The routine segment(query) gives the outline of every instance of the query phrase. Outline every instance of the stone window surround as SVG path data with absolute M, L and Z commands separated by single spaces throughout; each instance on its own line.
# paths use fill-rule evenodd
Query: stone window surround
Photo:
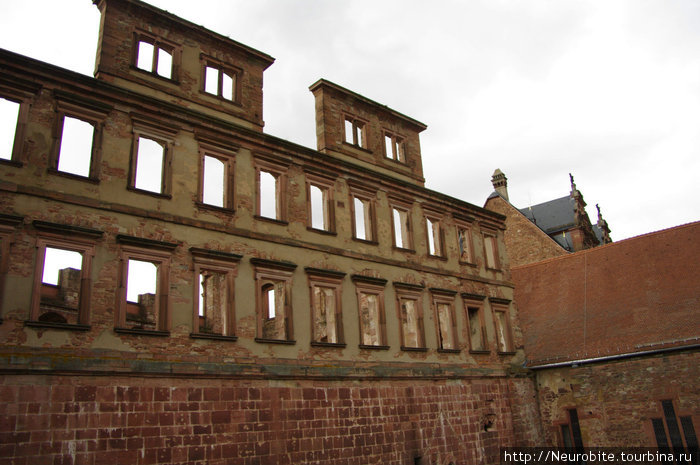
M 382 129 L 382 149 L 385 159 L 394 161 L 403 164 L 407 164 L 407 153 L 406 138 L 393 131 Z M 391 139 L 391 143 L 392 153 L 388 155 L 386 145 L 386 138 Z
M 474 223 L 474 219 L 454 215 L 454 219 L 456 225 L 458 260 L 460 264 L 475 265 L 474 242 L 473 233 Z M 460 231 L 466 231 L 467 242 L 466 246 L 469 259 L 468 261 L 462 260 L 462 255 L 459 242 L 460 240 Z
M 178 132 L 177 128 L 169 126 L 157 121 L 153 121 L 147 117 L 132 115 L 132 130 L 133 134 L 129 170 L 128 184 L 127 189 L 132 191 L 163 198 L 172 198 L 172 164 L 174 139 Z M 152 140 L 160 144 L 163 148 L 163 154 L 161 188 L 161 192 L 155 192 L 135 187 L 139 139 L 142 136 Z
M 426 241 L 426 245 L 427 255 L 430 257 L 446 260 L 445 231 L 444 224 L 442 218 L 442 214 L 436 211 L 431 210 L 424 207 L 424 226 Z M 435 254 L 431 253 L 429 237 L 431 232 L 428 228 L 428 219 L 433 224 L 433 228 L 435 247 Z
M 178 83 L 181 65 L 181 61 L 182 47 L 174 43 L 144 31 L 135 30 L 133 34 L 134 39 L 132 53 L 131 65 L 132 69 L 140 73 L 143 73 L 166 81 Z M 147 42 L 154 46 L 154 49 L 161 49 L 169 53 L 172 59 L 171 68 L 171 74 L 169 78 L 158 74 L 156 60 L 158 55 L 157 51 L 154 51 L 154 61 L 151 71 L 143 69 L 137 67 L 138 62 L 139 46 L 139 42 Z
M 351 223 L 353 240 L 360 241 L 365 243 L 378 244 L 377 225 L 377 218 L 376 214 L 377 208 L 377 196 L 376 191 L 370 191 L 365 186 L 361 186 L 349 183 L 348 187 L 349 193 L 349 199 L 351 215 Z M 369 229 L 370 237 L 365 239 L 359 238 L 356 229 L 356 224 L 355 217 L 357 213 L 355 209 L 355 198 L 359 199 L 367 203 L 369 210 L 366 214 L 370 221 Z
M 205 209 L 223 210 L 229 213 L 235 213 L 235 187 L 234 180 L 236 156 L 239 147 L 222 142 L 196 134 L 196 138 L 199 145 L 199 166 L 197 207 Z M 223 207 L 208 204 L 204 203 L 204 165 L 205 155 L 221 161 L 224 165 L 224 178 Z
M 330 270 L 307 267 L 305 269 L 308 280 L 310 292 L 311 324 L 311 346 L 338 347 L 342 348 L 346 347 L 343 328 L 342 311 L 342 282 L 346 273 L 334 270 Z M 335 315 L 337 342 L 328 342 L 318 341 L 315 332 L 315 325 L 314 320 L 317 309 L 314 308 L 314 287 L 332 288 L 334 290 L 335 304 Z
M 289 167 L 288 163 L 255 156 L 254 160 L 255 174 L 255 197 L 256 201 L 255 210 L 255 218 L 259 220 L 263 220 L 285 225 L 288 224 L 287 219 L 287 172 Z M 272 218 L 261 215 L 261 204 L 260 175 L 261 171 L 269 173 L 275 177 L 276 181 L 276 200 L 277 218 Z
M 484 265 L 487 270 L 500 271 L 501 269 L 501 265 L 499 255 L 499 247 L 498 234 L 496 230 L 486 229 L 482 229 L 482 235 L 484 255 Z M 490 266 L 488 256 L 488 252 L 487 241 L 492 241 L 493 247 L 493 255 L 495 263 L 493 263 L 493 266 Z
M 469 352 L 475 354 L 486 354 L 490 353 L 484 315 L 484 304 L 485 296 L 476 294 L 463 293 L 461 294 L 467 325 L 467 332 L 469 343 Z M 471 322 L 469 316 L 469 308 L 473 308 L 477 309 L 480 328 L 481 341 L 481 348 L 475 348 L 475 344 L 472 340 Z
M 433 288 L 429 288 L 432 298 L 432 304 L 434 311 L 435 319 L 436 335 L 438 343 L 438 352 L 447 353 L 460 353 L 455 307 L 455 298 L 457 291 L 447 289 Z M 440 316 L 438 306 L 441 305 L 448 305 L 449 311 L 449 324 L 451 328 L 452 335 L 451 348 L 445 348 L 441 342 Z
M 414 243 L 415 240 L 413 232 L 412 215 L 412 202 L 407 200 L 389 197 L 390 219 L 392 227 L 392 244 L 394 249 L 411 252 L 415 252 Z M 396 241 L 397 227 L 394 220 L 394 210 L 397 210 L 406 214 L 406 237 L 403 237 L 403 243 L 401 247 L 398 246 Z
M 424 352 L 428 350 L 425 341 L 424 316 L 422 298 L 424 289 L 423 285 L 413 284 L 393 281 L 393 283 L 396 299 L 397 316 L 400 323 L 400 334 L 401 350 L 406 351 L 417 351 Z M 406 345 L 406 336 L 404 333 L 404 319 L 402 313 L 402 303 L 408 300 L 413 301 L 416 312 L 417 320 L 417 325 L 416 329 L 418 341 L 418 345 L 414 347 Z
M 2 323 L 2 304 L 4 297 L 5 283 L 8 270 L 11 244 L 15 241 L 17 229 L 23 222 L 23 217 L 11 215 L 0 214 L 0 323 Z
M 511 300 L 503 299 L 492 297 L 488 298 L 493 314 L 494 326 L 497 351 L 499 355 L 511 355 L 515 353 L 513 337 L 510 314 L 510 308 Z M 499 336 L 499 326 L 501 323 L 498 316 L 499 312 L 503 314 L 503 324 L 504 322 L 506 327 L 502 328 L 505 336 L 505 347 L 501 344 Z
M 307 211 L 307 230 L 329 234 L 336 234 L 335 207 L 335 201 L 334 190 L 335 180 L 318 174 L 305 172 L 306 181 Z M 324 225 L 327 225 L 327 229 L 320 229 L 312 226 L 311 185 L 319 188 L 324 194 Z
M 368 141 L 368 133 L 369 121 L 347 113 L 343 113 L 342 121 L 343 139 L 343 143 L 348 144 L 368 151 L 369 144 Z M 346 130 L 346 122 L 348 122 L 352 125 L 353 133 L 350 135 L 353 137 L 348 137 Z M 349 142 L 348 139 L 352 139 L 352 142 Z
M 255 341 L 262 343 L 295 344 L 293 326 L 292 277 L 293 273 L 297 266 L 293 263 L 256 258 L 251 258 L 250 261 L 254 268 L 255 284 L 255 305 L 257 318 L 256 333 Z M 264 311 L 263 298 L 263 288 L 266 284 L 284 282 L 285 295 L 284 304 L 285 306 L 284 313 L 286 333 L 286 339 L 273 339 L 264 337 L 264 324 L 267 318 Z
M 23 150 L 25 141 L 26 131 L 29 119 L 29 114 L 32 102 L 35 97 L 35 93 L 39 91 L 39 87 L 33 83 L 28 83 L 22 88 L 10 87 L 0 81 L 0 97 L 19 104 L 19 109 L 16 123 L 14 140 L 12 146 L 12 151 L 10 159 L 0 158 L 0 163 L 20 167 L 24 164 Z M 12 82 L 14 84 L 25 84 Z
M 200 83 L 201 81 L 200 93 L 207 96 L 212 97 L 224 102 L 235 105 L 241 106 L 241 78 L 243 74 L 242 69 L 223 62 L 202 53 L 200 54 L 201 70 Z M 206 67 L 216 68 L 219 72 L 219 83 L 217 87 L 217 94 L 210 93 L 205 90 L 206 82 Z M 222 94 L 222 77 L 221 73 L 225 73 L 233 77 L 233 89 L 232 100 L 225 98 Z
M 387 281 L 386 279 L 354 274 L 351 278 L 355 285 L 357 299 L 358 301 L 358 314 L 360 334 L 360 340 L 359 349 L 387 350 L 391 347 L 387 344 L 385 307 L 384 296 L 384 291 Z M 376 345 L 371 345 L 363 344 L 363 340 L 362 335 L 366 333 L 363 325 L 360 304 L 362 294 L 377 296 L 379 328 L 377 328 L 380 344 Z

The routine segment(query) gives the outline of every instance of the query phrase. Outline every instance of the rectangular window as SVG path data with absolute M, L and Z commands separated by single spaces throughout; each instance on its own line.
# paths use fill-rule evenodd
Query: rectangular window
M 426 229 L 426 233 L 428 249 L 428 254 L 434 256 L 440 257 L 444 256 L 443 243 L 443 236 L 442 227 L 439 218 L 435 217 L 426 217 L 425 219 Z
M 485 254 L 486 267 L 490 269 L 495 269 L 495 270 L 500 268 L 498 256 L 498 251 L 497 240 L 495 235 L 487 234 L 483 234 Z
M 423 315 L 422 300 L 423 286 L 404 283 L 394 282 L 399 320 L 401 323 L 401 346 L 402 350 L 413 350 L 417 349 L 424 350 L 425 346 Z
M 510 353 L 514 352 L 509 314 L 509 304 L 505 302 L 501 303 L 494 303 L 495 298 L 490 298 L 494 314 L 494 321 L 498 352 L 501 353 Z
M 358 312 L 360 328 L 360 347 L 365 348 L 386 349 L 386 322 L 384 310 L 384 288 L 387 281 L 383 279 L 370 277 L 359 275 L 353 275 L 352 279 L 355 284 L 358 302 Z
M 166 43 L 162 40 L 139 33 L 136 34 L 135 64 L 136 68 L 144 71 L 149 72 L 167 79 L 175 79 L 176 48 L 174 45 Z
M 234 280 L 236 273 L 236 265 L 242 256 L 225 252 L 194 248 L 189 248 L 193 256 L 195 285 L 194 298 L 193 330 L 192 337 L 199 337 L 235 339 L 234 286 Z
M 74 326 L 78 329 L 86 329 L 89 322 L 89 315 L 91 280 L 91 265 L 96 240 L 103 235 L 100 231 L 84 228 L 34 221 L 34 226 L 39 232 L 37 243 L 37 254 L 30 320 L 34 325 L 42 325 L 64 327 Z
M 280 262 L 254 258 L 250 260 L 255 270 L 256 290 L 257 336 L 257 342 L 294 343 L 293 334 L 291 288 L 293 271 L 297 265 L 286 262 Z
M 386 158 L 395 160 L 404 163 L 406 162 L 405 155 L 405 145 L 404 138 L 388 132 L 384 132 L 384 152 Z
M 568 420 L 568 424 L 562 424 L 560 427 L 562 438 L 562 444 L 564 447 L 569 449 L 574 448 L 582 452 L 583 448 L 582 437 L 577 413 L 576 409 L 568 409 L 567 412 Z
M 57 169 L 59 171 L 86 177 L 90 176 L 91 161 L 92 157 L 95 129 L 92 124 L 73 117 L 65 116 L 63 121 Z
M 117 240 L 121 245 L 118 297 L 115 327 L 116 332 L 135 332 L 144 334 L 167 335 L 170 327 L 171 312 L 169 290 L 169 271 L 172 251 L 178 244 L 121 235 L 117 235 Z
M 363 148 L 367 148 L 366 127 L 366 123 L 363 121 L 353 117 L 346 115 L 344 121 L 344 141 L 349 144 L 355 145 Z
M 199 195 L 199 205 L 233 210 L 234 205 L 233 198 L 234 188 L 233 183 L 234 175 L 235 151 L 229 149 L 211 145 L 200 140 L 200 162 Z
M 486 333 L 484 319 L 483 305 L 481 301 L 477 300 L 471 300 L 468 295 L 462 295 L 465 302 L 465 307 L 468 325 L 468 330 L 470 350 L 476 352 L 488 351 L 486 339 Z
M 344 345 L 341 304 L 342 279 L 346 274 L 338 271 L 306 268 L 309 283 L 312 314 L 312 344 L 329 345 Z
M 5 99 L 0 97 L 0 159 L 5 160 L 13 160 L 13 149 L 15 144 L 16 132 L 18 127 L 20 108 L 20 104 L 14 101 Z
M 263 218 L 270 219 L 282 222 L 286 221 L 285 203 L 286 183 L 285 169 L 272 163 L 256 162 L 256 216 Z
M 665 452 L 669 452 L 669 443 L 671 446 L 671 451 L 675 454 L 683 453 L 689 450 L 697 450 L 698 442 L 692 419 L 692 416 L 685 416 L 677 415 L 673 400 L 668 399 L 660 401 L 663 418 L 655 418 L 651 419 L 657 446 Z
M 458 241 L 459 257 L 459 261 L 463 263 L 474 263 L 473 254 L 472 237 L 471 232 L 471 228 L 467 226 L 458 226 Z
M 350 193 L 350 206 L 352 218 L 352 230 L 353 238 L 376 243 L 377 239 L 376 226 L 376 208 L 375 203 L 376 193 L 365 188 L 365 186 L 357 186 L 351 183 L 349 187 Z
M 412 241 L 410 218 L 410 214 L 407 207 L 392 206 L 392 226 L 394 243 L 394 247 L 412 250 L 413 246 Z
M 206 58 L 203 62 L 203 85 L 202 90 L 206 93 L 213 95 L 225 100 L 232 102 L 238 101 L 238 77 L 241 71 L 232 69 Z
M 335 231 L 333 192 L 333 181 L 316 177 L 307 174 L 307 195 L 308 197 L 307 206 L 308 221 L 307 226 L 311 229 L 331 232 Z
M 458 352 L 457 332 L 454 308 L 454 298 L 456 291 L 441 289 L 431 289 L 433 304 L 435 311 L 439 351 L 454 352 Z
M 130 181 L 129 188 L 163 196 L 170 197 L 171 191 L 171 182 L 172 148 L 177 129 L 160 126 L 144 126 L 142 121 L 134 121 L 134 136 L 132 148 L 132 157 L 130 167 Z

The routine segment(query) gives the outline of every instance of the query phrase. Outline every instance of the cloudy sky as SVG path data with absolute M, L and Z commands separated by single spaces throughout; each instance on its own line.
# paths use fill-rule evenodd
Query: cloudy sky
M 693 0 L 445 0 L 430 2 L 419 0 L 149 0 L 152 4 L 276 57 L 276 61 L 265 73 L 264 131 L 309 147 L 315 147 L 313 98 L 307 87 L 322 76 L 429 125 L 421 138 L 424 169 L 428 187 L 481 206 L 493 189 L 489 178 L 497 167 L 508 176 L 510 201 L 519 208 L 568 195 L 570 172 L 587 201 L 589 216 L 596 220 L 595 204 L 599 202 L 615 241 L 700 219 L 700 2 Z M 3 2 L 0 8 L 0 47 L 86 74 L 93 72 L 100 13 L 90 0 L 36 0 L 29 2 Z

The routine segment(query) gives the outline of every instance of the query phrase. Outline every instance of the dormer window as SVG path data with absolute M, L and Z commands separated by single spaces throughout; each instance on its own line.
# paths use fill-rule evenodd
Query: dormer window
M 206 93 L 234 103 L 239 100 L 238 84 L 240 71 L 224 67 L 210 61 L 205 61 L 203 65 L 203 78 L 202 91 Z
M 167 44 L 160 40 L 139 33 L 136 36 L 136 46 L 135 66 L 139 69 L 159 76 L 168 79 L 175 79 L 175 46 Z
M 367 148 L 366 127 L 366 123 L 358 119 L 348 115 L 346 115 L 344 121 L 344 141 L 349 144 L 355 145 L 363 148 Z
M 406 162 L 405 153 L 405 143 L 403 138 L 394 134 L 388 132 L 384 132 L 384 138 L 385 158 L 392 159 L 404 163 Z

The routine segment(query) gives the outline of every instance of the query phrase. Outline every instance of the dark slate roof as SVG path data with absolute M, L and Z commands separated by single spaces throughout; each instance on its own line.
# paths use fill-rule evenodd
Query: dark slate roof
M 603 244 L 603 232 L 600 227 L 596 224 L 592 224 L 592 228 L 595 235 L 597 239 L 600 244 Z
M 524 215 L 549 235 L 565 230 L 575 225 L 575 200 L 569 196 L 560 198 L 519 210 Z M 563 248 L 566 245 L 562 244 Z

